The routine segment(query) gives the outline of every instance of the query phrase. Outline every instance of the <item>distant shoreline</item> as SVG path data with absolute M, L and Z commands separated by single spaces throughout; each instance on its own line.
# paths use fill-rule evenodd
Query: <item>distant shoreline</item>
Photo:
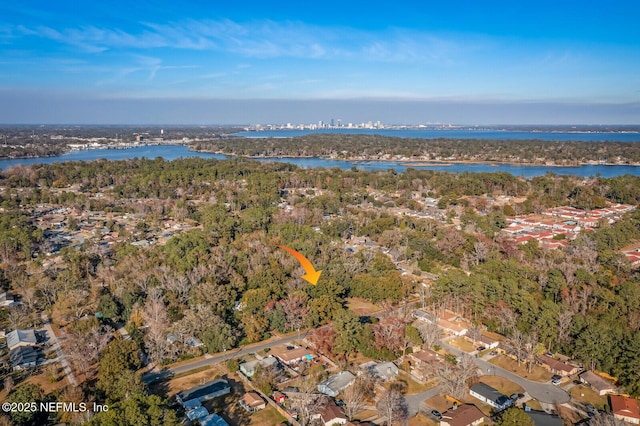
M 618 167 L 619 166 L 639 167 L 640 163 L 612 163 L 578 162 L 571 164 L 556 164 L 553 162 L 546 163 L 538 162 L 524 162 L 501 160 L 464 160 L 454 159 L 438 160 L 434 159 L 380 158 L 372 157 L 368 158 L 354 157 L 345 157 L 341 158 L 315 155 L 244 155 L 226 152 L 219 150 L 195 149 L 194 146 L 187 143 L 172 143 L 165 146 L 185 146 L 190 152 L 205 153 L 221 155 L 232 158 L 232 157 L 258 160 L 279 159 L 315 159 L 327 161 L 339 161 L 350 162 L 355 164 L 379 162 L 389 162 L 401 164 L 408 167 L 449 167 L 458 164 L 474 164 L 494 166 L 504 165 L 528 167 L 545 167 L 556 168 L 590 166 Z M 74 151 L 75 150 L 67 150 L 57 155 L 24 156 L 14 157 L 0 157 L 0 161 L 15 160 L 32 160 L 40 158 L 49 158 L 62 157 Z M 115 149 L 112 147 L 105 147 L 91 149 Z
M 208 153 L 240 158 L 255 159 L 315 159 L 341 161 L 356 163 L 377 162 L 394 162 L 402 164 L 408 167 L 426 167 L 433 166 L 442 167 L 451 166 L 455 164 L 475 164 L 498 165 L 528 166 L 535 167 L 560 167 L 601 166 L 628 166 L 639 167 L 640 163 L 597 163 L 583 162 L 572 164 L 539 163 L 491 160 L 457 160 L 453 159 L 445 160 L 419 159 L 405 159 L 365 158 L 351 157 L 337 158 L 311 155 L 307 156 L 279 155 L 244 155 L 229 153 L 218 150 L 214 151 L 206 150 L 196 150 L 189 147 L 189 151 Z

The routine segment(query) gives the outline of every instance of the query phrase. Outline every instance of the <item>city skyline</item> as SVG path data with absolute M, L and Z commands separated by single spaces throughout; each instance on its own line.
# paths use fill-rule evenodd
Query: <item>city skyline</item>
M 540 124 L 640 124 L 640 34 L 633 20 L 640 8 L 632 1 L 619 1 L 597 8 L 574 2 L 537 2 L 534 9 L 498 1 L 489 6 L 464 1 L 453 4 L 425 4 L 369 2 L 366 7 L 329 2 L 303 9 L 293 2 L 222 4 L 213 7 L 160 1 L 150 5 L 124 3 L 84 5 L 82 9 L 66 4 L 44 7 L 37 2 L 0 5 L 5 22 L 0 25 L 0 76 L 0 123 L 153 124 L 242 124 L 300 122 L 313 122 L 318 117 L 350 117 L 351 122 L 378 120 L 389 123 Z

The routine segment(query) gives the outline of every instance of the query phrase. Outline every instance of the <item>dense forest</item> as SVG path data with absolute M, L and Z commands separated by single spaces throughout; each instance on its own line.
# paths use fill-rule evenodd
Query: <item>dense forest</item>
M 380 160 L 392 157 L 400 157 L 407 160 L 424 161 L 467 161 L 500 162 L 527 164 L 577 165 L 592 162 L 616 164 L 640 164 L 640 144 L 636 142 L 590 142 L 568 141 L 464 139 L 425 139 L 392 137 L 377 135 L 319 134 L 288 138 L 242 138 L 236 137 L 196 143 L 192 145 L 195 150 L 254 157 L 319 157 L 326 158 Z
M 237 159 L 221 161 L 200 159 L 162 160 L 135 159 L 117 162 L 99 161 L 16 167 L 0 173 L 0 287 L 21 296 L 22 306 L 1 313 L 0 325 L 7 329 L 40 327 L 44 311 L 67 333 L 69 358 L 82 381 L 74 399 L 108 401 L 115 409 L 94 417 L 93 424 L 108 424 L 113 413 L 142 413 L 152 424 L 176 424 L 164 400 L 148 393 L 136 371 L 144 360 L 160 364 L 201 354 L 218 352 L 268 337 L 271 330 L 286 332 L 332 324 L 315 338 L 331 344 L 325 350 L 346 360 L 356 351 L 377 359 L 392 359 L 407 349 L 407 340 L 384 340 L 382 330 L 399 328 L 410 341 L 415 332 L 392 319 L 364 322 L 346 308 L 347 298 L 358 297 L 390 308 L 412 295 L 419 295 L 425 305 L 450 308 L 514 341 L 526 339 L 615 376 L 628 392 L 640 396 L 640 277 L 618 250 L 640 238 L 640 212 L 629 214 L 621 221 L 578 236 L 564 250 L 548 250 L 532 242 L 519 246 L 498 232 L 506 226 L 505 217 L 562 205 L 591 209 L 613 202 L 640 205 L 640 178 L 631 176 L 585 179 L 551 174 L 527 180 L 504 173 L 455 174 L 412 170 L 406 172 L 310 169 Z M 137 215 L 135 226 L 129 228 L 112 220 L 98 224 L 124 239 L 105 248 L 98 233 L 85 239 L 79 248 L 65 247 L 55 256 L 46 256 L 47 234 L 35 225 L 34 214 L 43 205 L 63 207 L 79 214 L 93 211 Z M 344 250 L 351 237 L 364 237 L 416 270 L 440 274 L 427 293 L 418 290 L 414 279 L 401 274 L 389 257 L 376 249 Z M 310 257 L 324 272 L 317 286 L 310 286 L 300 279 L 302 268 L 278 246 L 290 246 Z M 162 243 L 143 247 L 130 243 L 149 239 L 165 230 L 167 221 L 186 223 L 190 228 Z M 122 322 L 134 340 L 110 340 L 114 329 Z M 44 395 L 40 389 L 29 388 L 28 397 L 68 399 L 70 395 Z M 430 218 L 405 216 L 398 209 L 425 211 Z M 79 227 L 70 214 L 63 225 L 68 231 Z M 204 343 L 202 350 L 188 344 L 195 337 Z M 437 206 L 424 206 L 422 199 L 437 198 Z M 25 389 L 11 392 L 10 398 L 24 398 Z M 507 201 L 499 205 L 492 201 L 501 196 Z

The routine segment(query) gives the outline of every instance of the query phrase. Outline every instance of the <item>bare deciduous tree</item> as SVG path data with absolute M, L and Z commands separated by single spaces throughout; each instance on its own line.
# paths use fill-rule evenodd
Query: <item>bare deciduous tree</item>
M 102 351 L 108 344 L 112 337 L 113 331 L 111 327 L 97 324 L 86 330 L 75 328 L 67 332 L 65 350 L 67 357 L 70 361 L 80 372 L 86 376 L 92 364 L 97 362 Z
M 508 344 L 512 349 L 518 363 L 522 362 L 524 359 L 525 351 L 525 347 L 527 343 L 527 336 L 518 329 L 516 328 L 511 334 L 508 340 Z
M 157 287 L 152 287 L 149 292 L 142 316 L 144 322 L 146 327 L 144 340 L 147 354 L 152 361 L 158 363 L 165 359 L 171 350 L 171 344 L 167 339 L 167 335 L 169 327 L 169 320 L 161 289 Z
M 404 396 L 398 391 L 391 389 L 382 394 L 382 395 L 376 404 L 376 408 L 379 414 L 386 419 L 387 426 L 391 426 L 394 424 L 403 424 L 406 422 L 408 415 L 408 407 Z
M 12 376 L 7 376 L 4 381 L 4 389 L 6 390 L 7 394 L 11 393 L 14 388 L 15 384 L 14 380 Z
M 593 417 L 589 419 L 588 426 L 624 426 L 628 424 L 621 420 L 617 419 L 610 413 L 606 413 L 598 412 Z
M 286 299 L 280 301 L 287 323 L 287 327 L 296 331 L 299 337 L 301 328 L 305 325 L 307 317 L 308 309 L 306 302 L 302 297 L 290 296 Z
M 572 310 L 566 309 L 561 311 L 558 317 L 558 339 L 559 343 L 563 344 L 569 342 L 570 337 L 569 332 L 573 317 L 575 314 Z
M 299 387 L 299 392 L 291 395 L 289 400 L 292 410 L 298 413 L 297 421 L 303 426 L 307 426 L 311 424 L 313 415 L 319 412 L 325 405 L 327 401 L 318 393 L 316 388 L 317 382 L 314 377 L 308 376 L 302 381 Z
M 463 399 L 467 392 L 467 385 L 469 380 L 474 378 L 479 375 L 478 367 L 471 356 L 467 355 L 463 355 L 458 364 L 454 365 L 447 362 L 442 363 L 436 368 L 435 373 L 441 388 L 445 393 L 459 399 Z
M 384 347 L 396 352 L 402 350 L 404 345 L 405 323 L 403 319 L 393 316 L 385 317 L 372 327 L 374 332 L 374 343 L 377 348 L 381 348 Z
M 343 392 L 342 399 L 345 404 L 343 408 L 345 414 L 349 420 L 352 420 L 356 414 L 362 410 L 366 406 L 366 401 L 374 395 L 373 391 L 373 387 L 369 385 L 366 378 L 359 376 L 352 385 L 346 388 Z
M 441 328 L 436 324 L 432 322 L 419 321 L 419 323 L 416 328 L 418 329 L 425 345 L 430 348 L 437 344 L 441 340 L 443 334 Z
M 500 324 L 500 328 L 503 334 L 510 334 L 514 329 L 517 321 L 518 315 L 507 305 L 501 302 L 496 313 L 497 319 Z

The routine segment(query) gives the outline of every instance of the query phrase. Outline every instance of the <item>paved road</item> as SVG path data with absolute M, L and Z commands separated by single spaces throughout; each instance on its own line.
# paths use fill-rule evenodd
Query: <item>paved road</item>
M 516 374 L 488 362 L 480 358 L 474 358 L 475 362 L 480 368 L 484 374 L 489 374 L 504 377 L 522 386 L 531 397 L 543 403 L 558 404 L 563 404 L 569 402 L 571 398 L 569 394 L 563 389 L 558 386 L 553 385 L 549 383 L 541 383 L 528 380 L 521 377 Z M 440 345 L 457 356 L 467 353 L 443 342 Z
M 160 380 L 168 379 L 175 375 L 187 372 L 218 363 L 231 359 L 236 358 L 253 353 L 282 344 L 305 338 L 307 334 L 306 332 L 299 335 L 298 334 L 248 346 L 239 348 L 214 355 L 206 355 L 204 358 L 185 364 L 147 373 L 143 375 L 143 381 L 148 384 Z

